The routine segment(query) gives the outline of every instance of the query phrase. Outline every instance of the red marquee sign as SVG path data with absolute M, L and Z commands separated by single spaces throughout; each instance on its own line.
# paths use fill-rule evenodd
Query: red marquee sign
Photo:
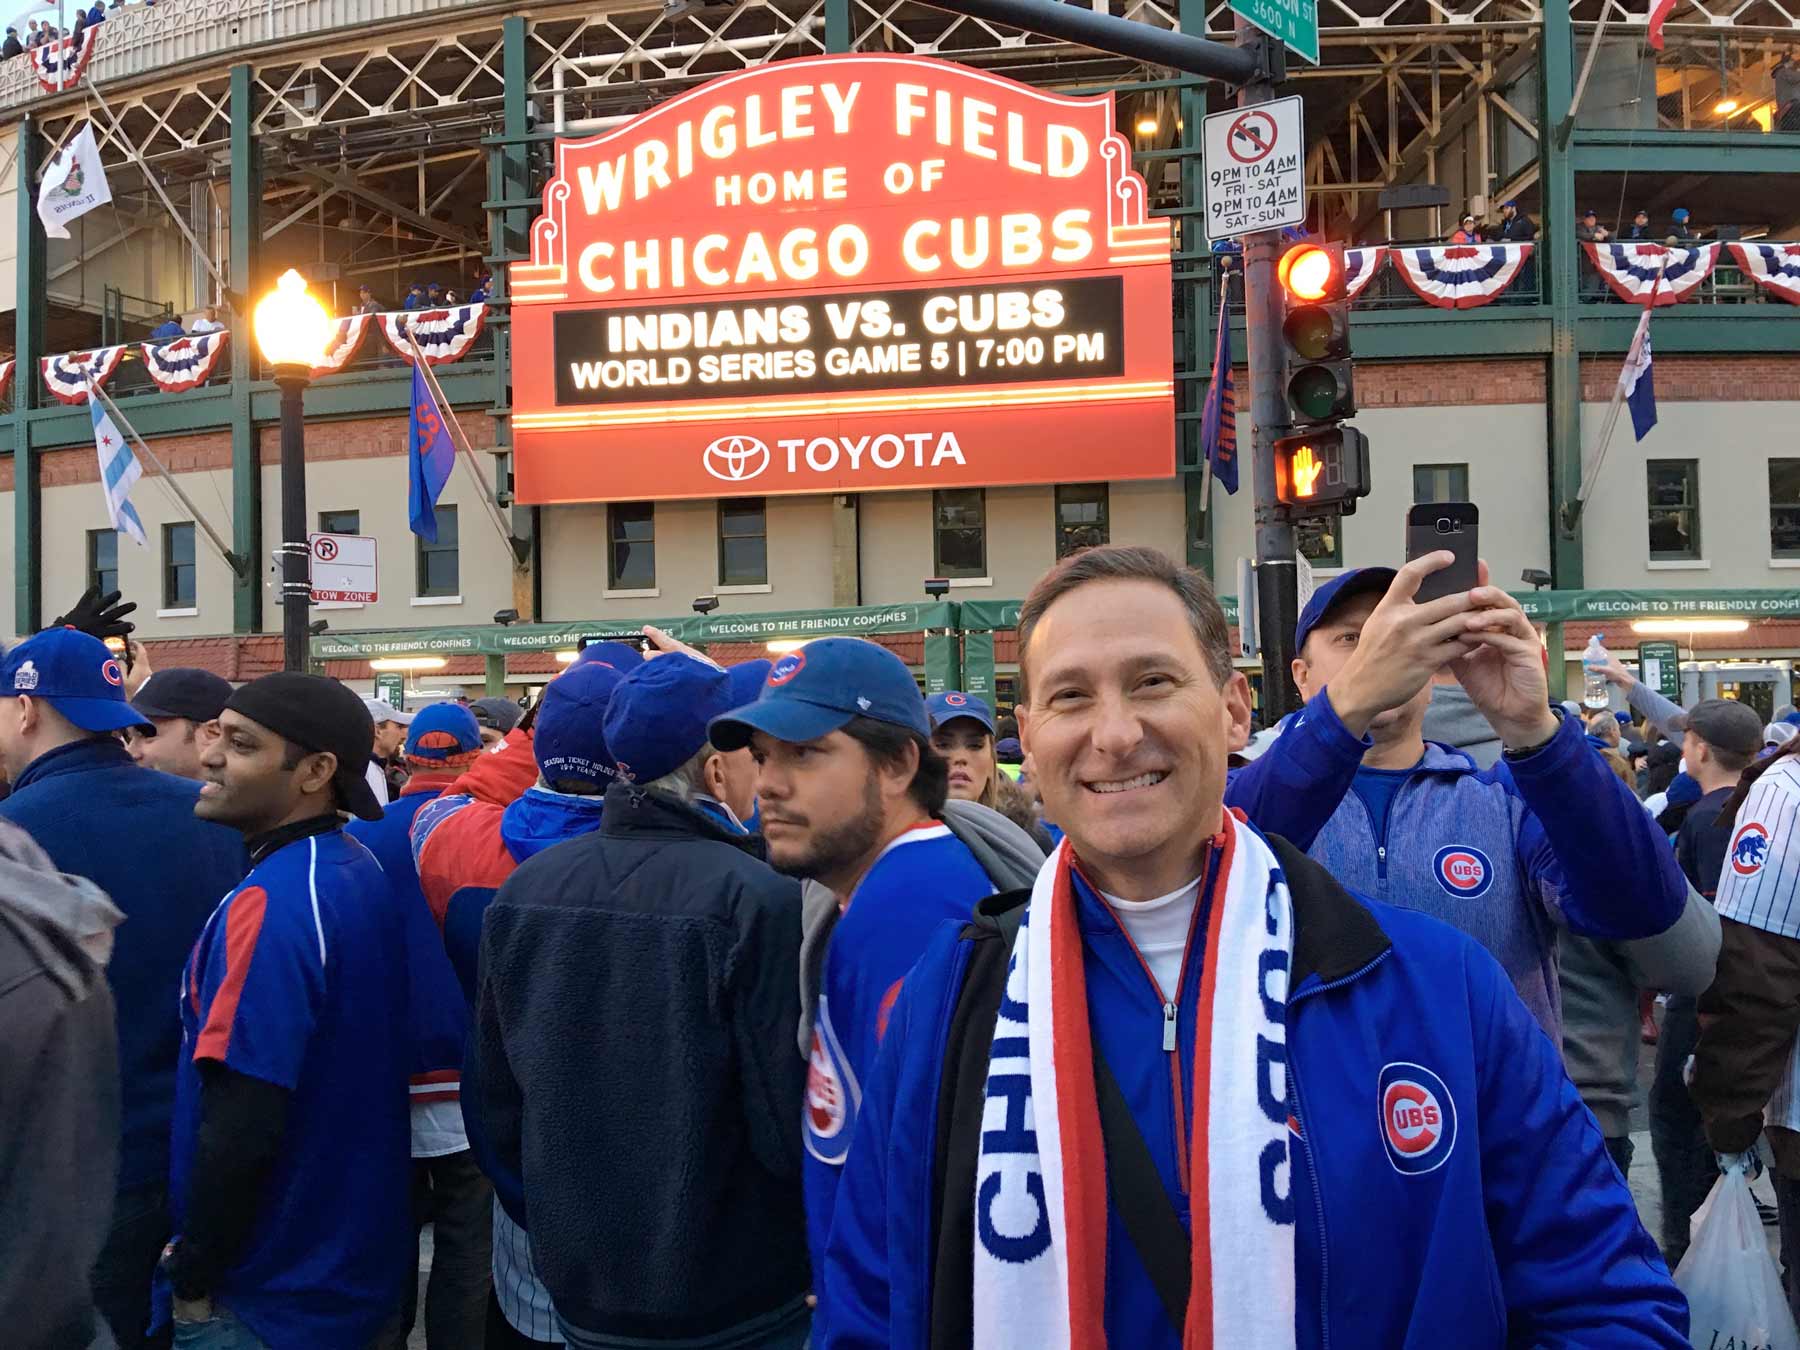
M 1112 97 L 1062 97 L 951 63 L 903 56 L 855 55 L 788 60 L 717 79 L 597 137 L 561 140 L 527 262 L 511 267 L 516 484 L 522 502 L 681 498 L 1164 477 L 1175 472 L 1169 226 L 1146 215 L 1146 189 L 1115 126 Z

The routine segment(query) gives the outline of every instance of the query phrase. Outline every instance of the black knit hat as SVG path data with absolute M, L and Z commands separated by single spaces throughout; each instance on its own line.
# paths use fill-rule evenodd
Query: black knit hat
M 364 820 L 380 819 L 384 811 L 364 776 L 374 747 L 374 725 L 361 697 L 338 681 L 322 676 L 293 672 L 278 672 L 259 678 L 236 690 L 224 705 L 309 752 L 329 752 L 336 756 L 337 768 L 332 780 L 342 806 Z

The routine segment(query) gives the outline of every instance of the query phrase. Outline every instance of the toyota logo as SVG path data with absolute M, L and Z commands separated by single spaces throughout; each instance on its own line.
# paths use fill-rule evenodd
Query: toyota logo
M 706 471 L 715 478 L 729 482 L 738 482 L 756 478 L 769 466 L 771 452 L 765 443 L 753 437 L 738 435 L 731 435 L 716 439 L 704 448 L 703 461 Z

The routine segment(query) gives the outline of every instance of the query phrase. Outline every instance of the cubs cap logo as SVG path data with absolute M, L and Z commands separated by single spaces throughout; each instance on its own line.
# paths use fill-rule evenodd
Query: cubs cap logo
M 966 697 L 962 694 L 953 692 L 945 694 L 944 699 L 946 705 L 957 707 L 966 706 L 968 701 Z
M 1493 868 L 1487 856 L 1476 848 L 1459 845 L 1449 845 L 1438 850 L 1433 860 L 1433 872 L 1439 882 L 1449 894 L 1467 898 L 1479 898 L 1490 889 L 1493 879 Z
M 842 1165 L 847 1155 L 860 1105 L 860 1090 L 831 1025 L 826 999 L 821 996 L 811 1042 L 803 1110 L 804 1140 L 807 1152 L 824 1163 Z
M 123 673 L 116 659 L 109 658 L 101 663 L 100 672 L 104 680 L 114 686 L 123 686 Z
M 1422 1175 L 1441 1167 L 1453 1151 L 1456 1132 L 1455 1104 L 1441 1078 L 1430 1070 L 1411 1062 L 1389 1062 L 1378 1075 L 1377 1094 L 1382 1141 L 1391 1165 L 1403 1175 Z
M 771 669 L 767 682 L 769 686 L 780 686 L 792 680 L 805 667 L 805 656 L 803 651 L 795 651 L 782 656 Z
M 1733 837 L 1729 855 L 1730 866 L 1737 875 L 1747 877 L 1757 875 L 1766 860 L 1769 849 L 1769 831 L 1761 823 L 1752 821 L 1741 826 Z

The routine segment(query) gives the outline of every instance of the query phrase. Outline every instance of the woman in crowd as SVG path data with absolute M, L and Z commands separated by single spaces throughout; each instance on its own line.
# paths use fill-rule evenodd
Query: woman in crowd
M 996 810 L 1000 809 L 1000 774 L 995 754 L 994 721 L 990 706 L 980 697 L 957 691 L 948 691 L 928 697 L 926 706 L 932 723 L 932 745 L 950 766 L 949 795 L 954 799 L 974 801 Z

